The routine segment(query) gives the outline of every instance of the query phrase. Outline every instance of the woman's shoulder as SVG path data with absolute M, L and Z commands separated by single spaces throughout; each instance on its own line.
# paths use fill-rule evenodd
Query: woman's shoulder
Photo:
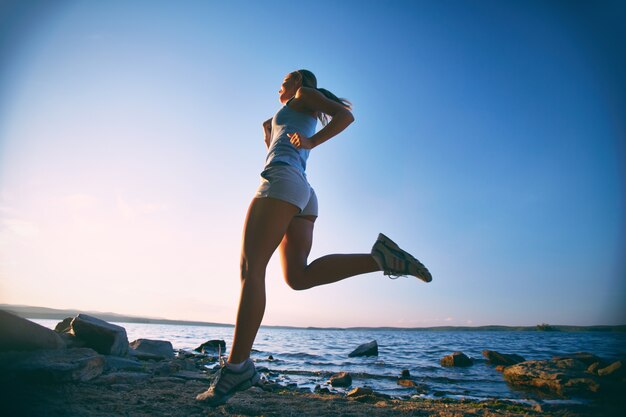
M 307 101 L 324 96 L 321 92 L 314 88 L 302 86 L 303 87 L 298 88 L 294 97 L 297 99 Z
M 313 88 L 305 87 L 300 87 L 296 92 L 295 96 L 287 102 L 288 106 L 289 107 L 296 111 L 308 114 L 313 117 L 317 117 L 317 111 L 315 108 L 313 100 L 316 100 L 314 98 L 316 94 L 322 95 L 320 92 Z

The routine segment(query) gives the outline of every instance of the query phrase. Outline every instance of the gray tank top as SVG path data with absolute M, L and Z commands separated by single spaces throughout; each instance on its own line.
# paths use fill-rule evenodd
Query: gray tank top
M 273 164 L 287 164 L 296 168 L 304 173 L 306 169 L 306 163 L 310 150 L 301 149 L 297 149 L 291 144 L 290 139 L 287 134 L 298 132 L 310 138 L 315 132 L 317 119 L 310 115 L 293 110 L 288 105 L 292 98 L 273 116 L 272 123 L 271 138 L 265 165 L 266 168 Z

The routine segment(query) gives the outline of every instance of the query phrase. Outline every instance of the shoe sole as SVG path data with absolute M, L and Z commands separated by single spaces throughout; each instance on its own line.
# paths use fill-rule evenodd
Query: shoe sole
M 404 255 L 407 259 L 407 261 L 413 263 L 419 270 L 420 276 L 417 276 L 417 278 L 427 283 L 432 281 L 432 277 L 430 273 L 426 267 L 418 260 L 410 254 L 402 249 L 393 241 L 385 235 L 383 233 L 379 233 L 378 240 L 380 242 L 388 249 L 399 252 Z

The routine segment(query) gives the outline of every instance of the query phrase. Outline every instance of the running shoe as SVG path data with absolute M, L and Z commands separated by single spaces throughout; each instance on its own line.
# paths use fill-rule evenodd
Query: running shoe
M 201 394 L 197 395 L 196 400 L 205 402 L 212 406 L 217 406 L 226 403 L 230 397 L 237 392 L 245 390 L 257 384 L 261 377 L 256 370 L 253 361 L 247 358 L 246 363 L 241 371 L 235 372 L 226 365 L 222 366 L 218 372 L 209 389 Z
M 425 282 L 432 282 L 432 276 L 425 266 L 409 253 L 403 250 L 394 242 L 382 233 L 380 233 L 377 240 L 372 248 L 371 254 L 385 275 L 389 276 L 394 279 L 403 276 L 414 276 Z

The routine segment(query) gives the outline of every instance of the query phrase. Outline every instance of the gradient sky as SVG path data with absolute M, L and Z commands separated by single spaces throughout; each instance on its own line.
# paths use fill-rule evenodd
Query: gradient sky
M 356 121 L 346 131 L 311 152 L 307 173 L 321 204 L 311 259 L 330 253 L 368 252 L 380 230 L 417 256 L 434 273 L 432 284 L 406 277 L 393 282 L 378 272 L 298 293 L 284 285 L 277 256 L 269 264 L 267 280 L 268 303 L 264 324 L 311 326 L 428 326 L 447 325 L 626 324 L 625 127 L 625 12 L 619 2 L 551 1 L 317 1 L 308 3 L 235 1 L 4 1 L 0 7 L 0 303 L 105 311 L 146 316 L 233 323 L 238 300 L 240 239 L 245 213 L 259 180 L 265 155 L 261 123 L 279 110 L 278 90 L 285 74 L 303 67 L 316 73 L 319 85 L 353 101 Z

